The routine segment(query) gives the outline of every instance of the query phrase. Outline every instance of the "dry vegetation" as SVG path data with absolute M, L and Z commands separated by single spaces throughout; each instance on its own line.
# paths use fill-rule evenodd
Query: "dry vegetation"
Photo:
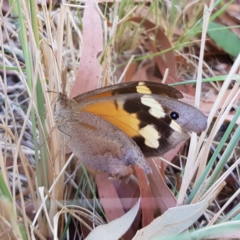
M 175 239 L 229 238 L 240 238 L 239 192 L 240 186 L 239 177 L 239 138 L 240 134 L 239 119 L 240 112 L 239 101 L 239 74 L 240 56 L 239 4 L 237 1 L 173 1 L 121 1 L 114 3 L 110 1 L 101 1 L 98 5 L 92 1 L 87 1 L 87 9 L 83 3 L 59 4 L 55 2 L 37 4 L 33 1 L 9 1 L 10 6 L 2 0 L 0 40 L 1 52 L 0 104 L 1 128 L 0 175 L 0 239 L 118 239 L 123 235 L 122 239 L 171 239 Z M 200 108 L 208 117 L 208 129 L 200 135 L 192 134 L 190 142 L 186 142 L 161 158 L 148 159 L 154 172 L 150 178 L 150 185 L 146 185 L 145 178 L 136 167 L 134 176 L 128 184 L 117 180 L 109 180 L 105 174 L 99 174 L 94 177 L 70 154 L 66 144 L 54 124 L 53 115 L 55 92 L 64 92 L 71 97 L 98 87 L 117 83 L 121 81 L 142 80 L 161 81 L 174 85 L 184 93 L 185 101 Z M 101 228 L 95 227 L 108 223 Z M 141 204 L 137 201 L 141 197 Z

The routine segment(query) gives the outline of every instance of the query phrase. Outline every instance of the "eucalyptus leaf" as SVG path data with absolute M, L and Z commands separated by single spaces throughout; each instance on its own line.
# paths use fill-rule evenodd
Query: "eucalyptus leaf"
M 240 40 L 237 35 L 228 28 L 226 28 L 226 26 L 213 22 L 210 22 L 208 27 L 208 31 L 207 32 L 210 38 L 215 42 L 218 47 L 220 47 L 226 52 L 235 57 L 237 57 L 240 51 Z
M 138 201 L 131 210 L 130 210 L 125 214 L 119 218 L 116 219 L 112 221 L 107 224 L 101 225 L 97 227 L 87 236 L 86 240 L 104 239 L 105 240 L 116 240 L 120 239 L 123 234 L 127 231 L 132 224 L 137 214 L 139 207 L 140 203 L 140 199 Z
M 194 204 L 179 206 L 174 207 L 167 210 L 164 214 L 159 217 L 155 219 L 147 226 L 138 231 L 132 240 L 139 240 L 152 239 L 156 240 L 171 239 L 176 239 L 173 237 L 185 231 L 184 236 L 188 235 L 187 229 L 202 215 L 211 202 L 216 196 L 217 192 L 213 192 L 210 196 L 206 198 L 202 201 Z M 184 237 L 178 239 L 188 239 Z

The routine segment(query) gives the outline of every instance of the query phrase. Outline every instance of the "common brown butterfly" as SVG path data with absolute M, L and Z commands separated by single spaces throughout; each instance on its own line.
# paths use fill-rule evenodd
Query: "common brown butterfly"
M 81 162 L 87 166 L 97 171 L 102 171 L 108 173 L 112 178 L 129 179 L 132 173 L 131 165 L 137 165 L 144 170 L 146 174 L 151 173 L 151 169 L 144 157 L 160 156 L 176 146 L 180 142 L 189 137 L 189 132 L 200 132 L 206 129 L 207 123 L 206 116 L 199 110 L 178 100 L 183 97 L 182 93 L 174 88 L 161 83 L 145 81 L 133 82 L 123 83 L 98 89 L 79 95 L 71 100 L 64 95 L 60 93 L 56 100 L 55 113 L 55 121 L 59 130 L 68 138 L 68 145 Z

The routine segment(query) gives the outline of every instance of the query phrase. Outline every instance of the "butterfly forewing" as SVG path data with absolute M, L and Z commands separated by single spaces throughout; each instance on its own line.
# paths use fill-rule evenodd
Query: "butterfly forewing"
M 171 101 L 177 101 L 175 100 L 167 99 L 160 95 L 147 95 L 132 93 L 133 94 L 116 95 L 111 97 L 88 101 L 83 107 L 76 109 L 78 112 L 85 111 L 101 117 L 114 125 L 123 131 L 137 143 L 143 152 L 145 156 L 155 156 L 163 153 L 173 147 L 172 142 L 172 136 L 174 132 L 175 138 L 179 140 L 176 144 L 189 136 L 184 131 L 181 126 L 170 117 L 171 110 L 165 105 L 161 104 L 161 100 L 163 99 Z

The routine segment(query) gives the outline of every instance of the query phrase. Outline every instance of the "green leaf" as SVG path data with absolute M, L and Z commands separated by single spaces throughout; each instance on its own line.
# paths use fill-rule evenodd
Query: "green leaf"
M 226 52 L 235 57 L 237 57 L 240 51 L 240 40 L 237 35 L 228 28 L 226 28 L 226 26 L 213 22 L 210 22 L 209 25 L 208 30 L 208 34 L 211 39 L 215 42 L 218 47 L 220 47 Z

